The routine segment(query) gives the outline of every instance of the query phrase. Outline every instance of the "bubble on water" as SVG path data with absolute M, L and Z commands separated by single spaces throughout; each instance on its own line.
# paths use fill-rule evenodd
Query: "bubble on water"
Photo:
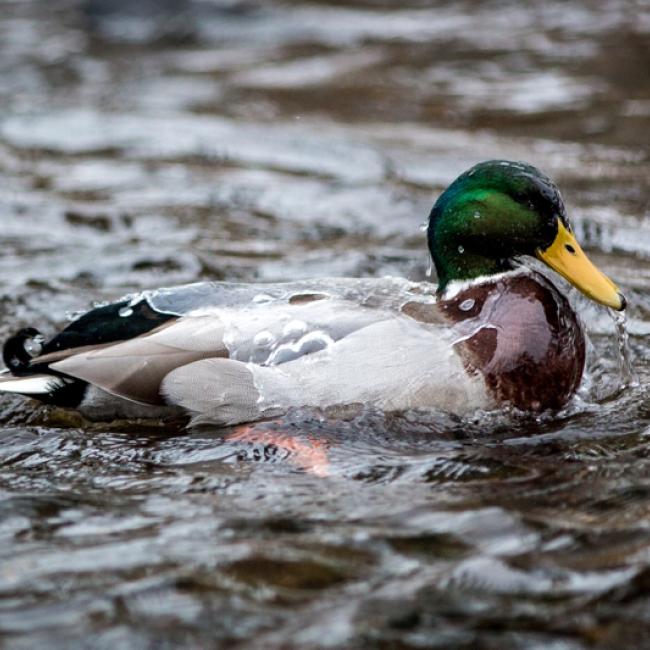
M 459 308 L 462 311 L 469 311 L 473 308 L 475 304 L 475 300 L 473 299 L 467 299 L 460 303 Z
M 267 294 L 260 293 L 262 294 L 258 294 L 253 297 L 252 301 L 257 304 L 262 304 L 270 302 L 273 300 L 273 297 Z
M 122 317 L 128 317 L 132 315 L 133 314 L 133 310 L 130 305 L 121 308 L 118 312 L 119 316 Z

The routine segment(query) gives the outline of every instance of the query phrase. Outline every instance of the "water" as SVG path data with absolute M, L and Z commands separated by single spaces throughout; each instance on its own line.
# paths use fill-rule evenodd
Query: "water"
M 153 647 L 376 648 L 640 648 L 650 636 L 647 602 L 650 549 L 648 540 L 650 264 L 649 161 L 648 4 L 641 0 L 570 1 L 545 3 L 360 0 L 353 2 L 126 2 L 95 0 L 43 3 L 8 0 L 0 15 L 0 338 L 23 326 L 38 326 L 47 337 L 82 307 L 146 289 L 197 280 L 270 281 L 339 275 L 425 277 L 429 259 L 419 227 L 442 188 L 473 163 L 486 158 L 528 160 L 558 180 L 580 240 L 596 263 L 620 284 L 630 304 L 626 323 L 614 323 L 606 311 L 570 294 L 589 331 L 588 371 L 579 397 L 560 414 L 481 413 L 465 421 L 429 412 L 293 412 L 280 420 L 227 430 L 204 428 L 187 433 L 177 422 L 95 424 L 12 397 L 0 400 L 0 630 L 3 646 L 14 648 Z M 289 350 L 301 337 L 296 322 L 285 334 Z
M 638 386 L 639 382 L 634 369 L 631 349 L 629 343 L 629 332 L 626 325 L 626 316 L 625 312 L 610 311 L 616 327 L 616 333 L 620 363 L 620 370 L 622 382 L 621 389 Z

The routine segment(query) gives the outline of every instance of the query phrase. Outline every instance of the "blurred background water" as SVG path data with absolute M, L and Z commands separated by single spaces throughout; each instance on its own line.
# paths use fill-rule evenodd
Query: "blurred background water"
M 650 4 L 644 0 L 574 0 L 561 2 L 378 0 L 247 1 L 243 0 L 1 0 L 0 5 L 0 336 L 31 324 L 50 334 L 78 309 L 140 289 L 204 279 L 267 281 L 334 275 L 398 275 L 424 280 L 429 261 L 420 226 L 437 194 L 466 167 L 487 157 L 527 160 L 550 174 L 560 185 L 580 238 L 596 262 L 622 286 L 628 298 L 632 356 L 641 385 L 621 390 L 621 361 L 611 317 L 570 291 L 590 334 L 589 371 L 579 398 L 562 414 L 535 419 L 485 413 L 465 422 L 436 413 L 358 413 L 336 422 L 305 411 L 242 431 L 184 431 L 168 423 L 92 425 L 17 398 L 0 400 L 0 643 L 11 648 L 164 648 L 168 647 L 359 648 L 650 648 L 650 412 L 647 388 L 650 316 Z

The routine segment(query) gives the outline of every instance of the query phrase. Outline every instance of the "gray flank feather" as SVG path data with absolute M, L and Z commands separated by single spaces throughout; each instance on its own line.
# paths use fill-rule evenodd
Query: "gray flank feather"
M 181 406 L 194 415 L 192 424 L 208 423 L 224 426 L 253 420 L 260 418 L 260 411 L 258 406 L 259 394 L 253 380 L 253 375 L 245 363 L 224 359 L 206 359 L 183 366 L 169 373 L 163 380 L 161 390 L 169 404 Z

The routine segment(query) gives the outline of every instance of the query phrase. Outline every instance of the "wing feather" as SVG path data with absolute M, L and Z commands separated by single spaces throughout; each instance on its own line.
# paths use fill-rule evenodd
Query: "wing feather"
M 114 395 L 145 404 L 164 404 L 160 393 L 160 385 L 164 377 L 175 368 L 189 364 L 200 359 L 215 357 L 226 357 L 228 352 L 223 342 L 223 324 L 216 315 L 178 319 L 154 332 L 112 345 L 86 350 L 50 365 L 52 369 L 93 384 Z

